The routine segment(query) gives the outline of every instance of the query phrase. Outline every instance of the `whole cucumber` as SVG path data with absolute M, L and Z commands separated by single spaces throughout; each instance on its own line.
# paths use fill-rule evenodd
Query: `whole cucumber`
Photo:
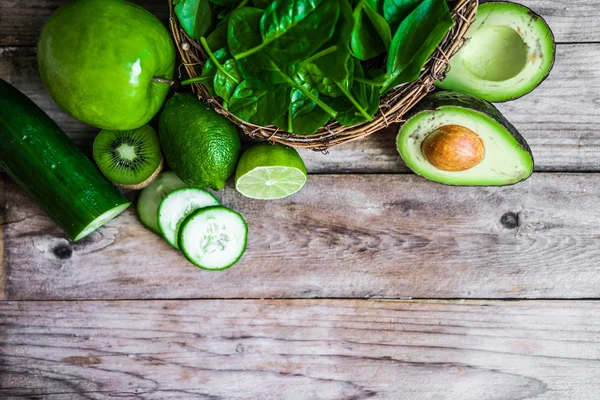
M 93 232 L 119 214 L 131 204 L 124 195 L 103 177 L 92 162 L 84 155 L 50 117 L 22 93 L 0 78 L 0 166 L 74 242 L 79 240 Z

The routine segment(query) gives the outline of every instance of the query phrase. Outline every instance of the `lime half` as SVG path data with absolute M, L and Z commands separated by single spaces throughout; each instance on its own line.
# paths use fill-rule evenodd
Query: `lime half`
M 251 147 L 242 155 L 237 168 L 235 182 L 237 190 L 246 197 L 263 200 L 280 199 L 291 195 L 297 192 L 303 187 L 307 180 L 306 168 L 302 159 L 295 149 L 285 147 L 281 145 L 272 145 L 265 142 Z

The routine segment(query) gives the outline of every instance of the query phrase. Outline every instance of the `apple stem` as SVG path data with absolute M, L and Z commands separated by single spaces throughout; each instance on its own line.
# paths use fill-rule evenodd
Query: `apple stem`
M 152 79 L 153 82 L 168 84 L 169 86 L 173 86 L 175 82 L 175 81 L 154 76 Z

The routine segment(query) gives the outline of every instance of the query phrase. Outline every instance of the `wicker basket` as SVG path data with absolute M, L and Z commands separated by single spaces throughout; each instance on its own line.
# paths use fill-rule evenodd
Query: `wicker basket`
M 426 64 L 420 76 L 416 81 L 397 87 L 382 97 L 379 111 L 371 121 L 348 127 L 335 122 L 330 123 L 312 135 L 291 134 L 283 131 L 274 126 L 257 126 L 241 120 L 223 108 L 218 99 L 213 97 L 201 84 L 194 84 L 193 89 L 200 99 L 206 102 L 237 125 L 249 136 L 283 144 L 291 147 L 312 149 L 318 151 L 324 151 L 331 147 L 355 140 L 362 139 L 396 122 L 401 122 L 404 114 L 429 92 L 434 89 L 436 80 L 443 78 L 447 70 L 450 57 L 456 53 L 464 43 L 464 36 L 474 19 L 479 0 L 447 0 L 452 9 L 455 24 L 431 58 Z M 199 76 L 207 56 L 199 42 L 189 37 L 179 24 L 174 14 L 172 0 L 170 0 L 170 27 L 187 73 L 191 78 Z

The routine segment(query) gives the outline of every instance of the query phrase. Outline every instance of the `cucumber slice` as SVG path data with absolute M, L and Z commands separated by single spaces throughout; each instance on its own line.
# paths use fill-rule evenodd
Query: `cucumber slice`
M 221 270 L 230 267 L 240 259 L 246 248 L 248 229 L 247 224 L 239 213 L 221 206 L 214 206 L 201 209 L 194 212 L 182 223 L 179 234 L 179 242 L 182 252 L 190 262 L 203 269 L 212 270 Z
M 162 173 L 147 187 L 142 190 L 138 198 L 137 207 L 138 215 L 143 225 L 152 231 L 160 235 L 162 235 L 158 225 L 158 209 L 161 202 L 168 194 L 175 190 L 188 187 L 188 185 L 181 181 L 173 171 L 168 171 Z
M 219 201 L 211 194 L 205 190 L 194 188 L 184 188 L 172 192 L 165 197 L 160 204 L 158 210 L 158 225 L 161 232 L 166 241 L 174 247 L 179 249 L 178 242 L 178 233 L 182 222 L 193 212 L 201 208 L 220 205 Z

